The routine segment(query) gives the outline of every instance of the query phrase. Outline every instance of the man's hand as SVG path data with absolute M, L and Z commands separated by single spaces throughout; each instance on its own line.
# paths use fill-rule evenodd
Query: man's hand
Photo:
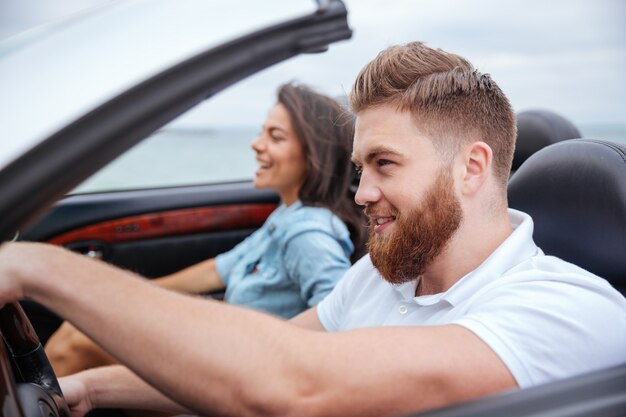
M 72 417 L 82 417 L 94 407 L 91 399 L 89 396 L 89 392 L 84 382 L 81 377 L 81 374 L 76 374 L 71 376 L 65 377 L 59 380 L 64 396 L 70 410 Z
M 25 296 L 23 286 L 21 268 L 28 265 L 31 246 L 40 246 L 36 244 L 5 242 L 0 247 L 0 307 L 8 303 L 22 299 Z

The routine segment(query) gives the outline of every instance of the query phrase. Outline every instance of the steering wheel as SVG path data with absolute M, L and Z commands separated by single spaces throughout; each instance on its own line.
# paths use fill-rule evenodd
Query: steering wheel
M 23 417 L 69 417 L 70 413 L 56 377 L 38 337 L 26 315 L 20 305 L 16 303 L 4 305 L 0 312 L 0 331 L 5 346 L 0 346 L 0 359 L 4 362 L 10 360 L 10 367 L 5 363 L 0 364 L 3 370 L 12 369 L 13 378 L 4 371 L 4 385 L 9 396 L 13 393 L 17 398 L 17 407 L 21 408 Z

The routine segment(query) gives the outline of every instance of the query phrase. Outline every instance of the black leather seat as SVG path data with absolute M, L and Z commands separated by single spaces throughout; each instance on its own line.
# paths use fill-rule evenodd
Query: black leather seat
M 563 116 L 548 110 L 527 110 L 517 114 L 517 134 L 516 147 L 513 160 L 512 171 L 517 170 L 525 160 L 537 151 L 552 144 L 568 139 L 581 138 L 581 134 L 574 124 Z
M 610 281 L 622 294 L 626 294 L 626 146 L 613 142 L 597 140 L 576 139 L 563 141 L 542 149 L 534 154 L 518 169 L 509 182 L 508 193 L 510 207 L 526 212 L 533 217 L 535 224 L 534 239 L 546 254 L 554 255 L 584 268 Z

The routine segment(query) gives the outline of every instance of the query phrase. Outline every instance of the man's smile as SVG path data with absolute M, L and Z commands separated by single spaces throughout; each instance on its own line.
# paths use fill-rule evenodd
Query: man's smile
M 381 233 L 392 225 L 395 221 L 395 216 L 371 216 L 369 220 L 373 223 L 374 233 Z

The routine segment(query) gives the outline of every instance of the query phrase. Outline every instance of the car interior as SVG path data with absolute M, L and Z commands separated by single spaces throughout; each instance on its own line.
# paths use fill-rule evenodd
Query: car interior
M 515 152 L 512 165 L 512 172 L 516 171 L 526 159 L 539 150 L 549 145 L 568 139 L 582 138 L 582 136 L 578 128 L 569 120 L 557 113 L 549 110 L 541 109 L 533 109 L 519 112 L 516 116 L 518 129 Z
M 261 225 L 278 203 L 278 197 L 274 192 L 254 189 L 249 181 L 217 184 L 75 195 L 70 195 L 59 202 L 42 218 L 22 235 L 23 240 L 43 241 L 63 246 L 151 278 L 167 274 L 228 250 Z M 531 214 L 535 222 L 535 240 L 545 253 L 558 256 L 604 277 L 625 295 L 626 281 L 621 271 L 626 270 L 626 186 L 626 147 L 613 142 L 585 139 L 571 139 L 581 135 L 573 124 L 555 113 L 541 110 L 525 112 L 518 120 L 518 147 L 515 157 L 519 164 L 512 175 L 508 189 L 510 206 Z M 25 300 L 23 306 L 43 344 L 60 324 L 59 318 L 41 306 Z M 467 408 L 450 407 L 425 415 L 440 416 L 472 415 Z M 511 405 L 509 400 L 503 402 L 496 396 L 489 404 L 496 410 L 503 404 Z M 519 141 L 528 141 L 528 135 L 534 137 L 533 147 L 519 146 Z M 528 396 L 546 395 L 550 390 L 529 390 Z M 498 410 L 487 414 L 483 403 L 476 415 L 498 415 Z M 620 368 L 614 377 L 623 379 L 626 372 Z M 222 294 L 210 294 L 219 298 Z
M 534 239 L 546 254 L 554 255 L 580 266 L 606 279 L 625 296 L 626 278 L 623 273 L 626 268 L 626 146 L 615 142 L 589 139 L 565 139 L 535 151 L 516 171 L 509 182 L 508 193 L 510 207 L 525 211 L 532 216 L 535 224 Z M 508 391 L 459 405 L 454 405 L 420 414 L 419 417 L 475 417 L 558 416 L 578 417 L 593 416 L 624 416 L 622 405 L 626 394 L 626 364 L 518 391 Z M 524 133 L 524 122 L 522 118 L 520 128 L 520 135 Z M 587 407 L 591 401 L 594 405 L 592 410 Z M 548 128 L 552 133 L 558 130 Z
M 255 189 L 249 181 L 230 183 L 70 195 L 59 202 L 39 221 L 23 233 L 22 239 L 57 244 L 135 272 L 147 278 L 163 276 L 227 251 L 261 225 L 278 203 L 278 196 L 272 191 Z M 623 159 L 619 157 L 620 145 L 608 142 L 566 141 L 581 134 L 573 123 L 556 113 L 546 110 L 529 110 L 518 114 L 518 138 L 509 193 L 511 207 L 529 212 L 536 221 L 536 240 L 546 253 L 556 255 L 605 277 L 623 292 L 625 282 L 618 272 L 624 270 L 625 236 L 626 191 L 618 179 L 626 175 Z M 25 300 L 24 306 L 43 344 L 60 323 L 60 319 L 42 307 Z M 617 190 L 610 190 L 603 176 L 613 172 L 612 184 Z M 564 141 L 568 142 L 553 150 L 542 149 L 551 144 L 559 144 Z M 612 170 L 605 160 L 610 156 L 615 164 Z M 224 293 L 218 292 L 210 295 L 219 299 Z M 569 158 L 558 157 L 567 149 Z
M 57 203 L 44 218 L 24 233 L 23 239 L 48 242 L 63 245 L 71 249 L 100 259 L 149 278 L 163 276 L 217 255 L 230 249 L 261 225 L 269 214 L 278 205 L 278 197 L 274 192 L 254 189 L 251 183 L 238 183 L 115 192 L 103 194 L 89 194 L 69 196 Z M 23 301 L 23 305 L 43 344 L 60 324 L 60 319 L 54 314 L 33 302 Z M 215 293 L 214 297 L 221 298 L 222 293 Z
M 515 173 L 509 183 L 508 192 L 510 206 L 529 213 L 535 222 L 534 240 L 547 254 L 554 255 L 586 269 L 606 279 L 623 294 L 626 294 L 626 278 L 624 274 L 626 267 L 626 237 L 626 147 L 618 143 L 600 140 L 579 139 L 562 141 L 542 149 L 529 158 Z

